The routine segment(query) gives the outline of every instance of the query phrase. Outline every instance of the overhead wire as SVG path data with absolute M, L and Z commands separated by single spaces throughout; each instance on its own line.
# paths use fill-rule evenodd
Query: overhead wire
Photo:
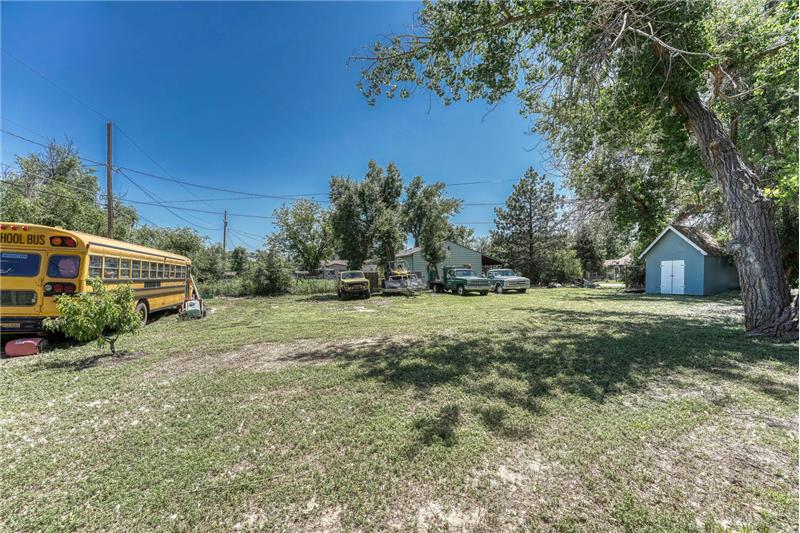
M 214 231 L 214 228 L 205 227 L 192 222 L 186 218 L 177 213 L 169 206 L 167 206 L 162 203 L 149 191 L 140 185 L 123 171 L 119 169 L 116 171 L 141 191 L 153 200 L 156 204 L 170 212 L 174 216 L 186 222 L 195 227 L 209 231 Z
M 0 184 L 7 185 L 25 191 L 32 188 L 38 192 L 46 192 L 45 184 L 41 183 L 36 183 L 27 185 L 9 180 L 4 180 L 0 179 Z M 96 196 L 106 197 L 106 195 L 98 191 L 94 191 L 56 180 L 52 178 L 40 177 L 39 179 L 45 180 L 57 183 L 57 184 L 79 192 L 84 192 Z M 167 227 L 159 225 L 146 217 L 137 211 L 137 217 L 142 220 L 151 225 L 159 228 L 168 229 Z M 139 203 L 117 196 L 116 199 L 122 203 Z M 214 228 L 209 231 L 217 231 L 222 228 Z

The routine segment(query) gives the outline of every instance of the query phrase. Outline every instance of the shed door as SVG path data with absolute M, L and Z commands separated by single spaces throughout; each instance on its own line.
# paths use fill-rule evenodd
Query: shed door
M 684 260 L 675 260 L 671 261 L 661 261 L 661 294 L 684 294 L 685 286 L 684 275 L 685 265 Z
M 683 295 L 685 286 L 684 281 L 684 269 L 685 265 L 683 260 L 672 261 L 672 294 L 676 294 Z

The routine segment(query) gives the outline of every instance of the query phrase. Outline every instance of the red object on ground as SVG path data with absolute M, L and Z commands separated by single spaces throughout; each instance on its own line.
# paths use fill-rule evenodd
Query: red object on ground
M 45 338 L 24 338 L 22 339 L 12 340 L 6 343 L 4 351 L 7 357 L 13 357 L 33 355 L 39 353 L 45 349 L 47 342 Z

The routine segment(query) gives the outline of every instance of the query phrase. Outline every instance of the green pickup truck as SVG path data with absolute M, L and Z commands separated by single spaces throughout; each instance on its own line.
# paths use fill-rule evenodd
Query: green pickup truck
M 467 267 L 443 267 L 441 278 L 438 274 L 438 271 L 431 270 L 429 273 L 429 286 L 433 292 L 441 292 L 450 291 L 455 294 L 464 295 L 470 292 L 477 292 L 484 296 L 487 295 L 491 288 L 490 280 L 475 273 L 475 271 Z

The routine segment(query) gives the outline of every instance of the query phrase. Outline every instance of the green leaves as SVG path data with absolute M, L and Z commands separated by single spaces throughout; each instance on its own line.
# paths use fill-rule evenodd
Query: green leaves
M 402 215 L 400 201 L 403 189 L 403 181 L 400 172 L 393 163 L 389 163 L 385 172 L 375 161 L 370 160 L 364 180 L 358 182 L 346 177 L 332 177 L 330 183 L 330 200 L 332 204 L 331 225 L 336 244 L 336 250 L 339 256 L 348 261 L 348 268 L 359 269 L 368 258 L 376 255 L 383 264 L 394 259 L 395 252 L 401 248 L 404 240 Z
M 43 152 L 26 156 L 17 156 L 16 160 L 19 170 L 5 172 L 0 187 L 0 219 L 5 220 L 64 227 L 73 230 L 97 234 L 106 234 L 107 222 L 104 199 L 99 196 L 100 192 L 93 168 L 84 166 L 76 149 L 70 144 L 61 145 L 51 142 Z M 123 205 L 116 198 L 113 207 L 116 222 L 114 236 L 120 239 L 127 239 L 139 217 L 134 209 Z
M 270 243 L 290 258 L 303 270 L 311 272 L 319 268 L 321 262 L 330 258 L 333 252 L 333 233 L 330 220 L 330 213 L 322 208 L 320 204 L 308 199 L 303 199 L 288 205 L 284 205 L 274 211 L 275 225 L 277 232 L 270 237 Z
M 493 250 L 506 265 L 520 271 L 533 282 L 546 281 L 550 279 L 551 260 L 562 249 L 566 236 L 559 228 L 559 210 L 563 204 L 563 197 L 555 192 L 554 185 L 536 172 L 533 168 L 529 168 L 523 178 L 514 186 L 514 190 L 507 200 L 505 208 L 495 208 L 496 229 L 492 231 Z M 558 263 L 563 264 L 570 262 L 565 260 Z M 574 252 L 572 256 L 574 266 Z
M 64 295 L 57 297 L 56 302 L 59 313 L 58 318 L 45 320 L 45 327 L 52 331 L 61 331 L 65 335 L 81 342 L 96 341 L 101 348 L 108 342 L 112 353 L 116 354 L 115 344 L 118 338 L 123 335 L 136 333 L 141 326 L 141 318 L 135 311 L 135 296 L 130 284 L 121 284 L 109 292 L 100 278 L 90 278 L 89 283 L 92 288 L 92 292 L 83 292 L 76 295 Z

